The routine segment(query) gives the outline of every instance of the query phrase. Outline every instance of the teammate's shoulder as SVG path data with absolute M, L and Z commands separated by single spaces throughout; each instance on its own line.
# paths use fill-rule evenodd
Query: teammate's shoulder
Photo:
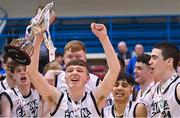
M 65 77 L 65 71 L 63 71 L 58 75 L 58 79 L 66 78 Z
M 93 79 L 98 79 L 99 77 L 91 73 L 89 73 L 90 79 L 92 78 Z

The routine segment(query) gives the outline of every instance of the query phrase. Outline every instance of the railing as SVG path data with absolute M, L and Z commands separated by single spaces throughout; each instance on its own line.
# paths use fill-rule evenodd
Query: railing
M 0 5 L 0 19 L 1 17 L 0 22 L 0 36 L 2 32 L 6 24 L 7 14 L 7 13 Z M 5 40 L 1 40 L 0 43 L 0 45 L 3 45 L 5 44 Z M 0 48 L 0 52 L 3 52 L 3 48 Z M 2 37 L 0 37 L 0 38 L 1 38 Z M 2 47 L 3 46 L 1 46 L 1 47 Z

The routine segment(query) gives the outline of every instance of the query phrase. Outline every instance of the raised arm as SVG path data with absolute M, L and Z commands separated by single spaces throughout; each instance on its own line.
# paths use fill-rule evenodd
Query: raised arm
M 56 107 L 56 105 L 61 94 L 61 92 L 60 92 L 54 87 L 48 84 L 48 83 L 44 77 L 40 74 L 38 70 L 39 62 L 39 57 L 40 47 L 43 40 L 43 35 L 41 34 L 37 36 L 36 36 L 34 40 L 34 53 L 31 58 L 31 64 L 27 67 L 27 71 L 30 76 L 31 80 L 31 81 L 33 85 L 38 91 L 42 97 L 44 101 L 46 101 L 52 109 L 55 107 Z
M 105 76 L 103 80 L 99 85 L 93 92 L 94 96 L 95 96 L 96 102 L 99 108 L 102 108 L 102 103 L 110 93 L 112 89 L 120 71 L 120 65 L 116 54 L 114 50 L 107 34 L 107 32 L 106 27 L 102 24 L 100 24 L 92 23 L 91 26 L 92 31 L 99 39 L 102 45 L 105 52 L 105 55 L 109 69 Z

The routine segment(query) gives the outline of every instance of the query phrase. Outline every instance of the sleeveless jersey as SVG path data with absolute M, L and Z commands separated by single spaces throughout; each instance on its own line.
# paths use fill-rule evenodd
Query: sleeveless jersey
M 171 76 L 171 77 L 161 88 L 158 82 L 156 87 L 154 95 L 152 96 L 151 113 L 151 117 L 180 117 L 180 101 L 177 96 L 177 91 L 176 89 L 178 84 L 180 84 L 180 79 L 176 73 Z
M 20 96 L 19 98 L 20 90 L 19 92 L 17 88 L 13 89 L 9 89 L 3 92 L 2 94 L 4 94 L 8 99 L 10 103 L 11 107 L 11 117 L 37 117 L 40 113 L 39 114 L 40 106 L 40 98 L 39 93 L 35 90 L 31 89 L 31 90 L 28 96 L 24 97 L 23 98 L 22 100 Z
M 6 79 L 6 78 L 2 81 L 0 81 L 0 93 L 4 92 L 6 90 L 11 88 L 9 87 Z
M 0 81 L 0 94 L 4 92 L 6 90 L 10 89 L 10 88 L 7 82 L 6 77 L 4 80 Z M 1 105 L 1 101 L 0 103 L 0 118 L 2 115 L 2 111 L 1 108 L 2 110 Z
M 58 105 L 57 105 L 55 110 L 51 114 L 51 116 L 56 117 L 73 118 L 91 118 L 100 117 L 100 113 L 98 108 L 93 94 L 92 93 L 92 92 L 89 93 L 85 92 L 84 96 L 76 103 L 72 100 L 68 94 L 69 93 L 62 93 L 61 97 L 59 99 Z
M 95 87 L 96 89 L 96 87 L 99 83 L 100 79 L 96 76 L 90 73 L 89 76 L 90 74 L 90 78 L 85 86 L 85 90 L 88 92 L 92 91 Z M 64 92 L 68 92 L 68 88 L 65 78 L 65 72 L 62 72 L 62 73 L 58 75 L 57 84 L 55 87 L 59 89 Z
M 146 99 L 146 97 L 150 92 L 153 86 L 154 86 L 154 82 L 151 82 L 146 89 L 143 94 L 140 93 L 142 93 L 140 89 L 137 94 L 136 100 L 133 100 L 132 93 L 129 99 L 129 101 L 126 107 L 124 115 L 126 117 L 135 117 L 135 110 L 138 103 L 141 103 L 145 105 L 146 107 L 147 103 L 146 105 L 144 99 Z M 150 116 L 150 107 L 148 110 L 148 116 Z
M 121 118 L 124 116 L 118 116 L 117 117 L 116 112 L 114 108 L 116 106 L 112 105 L 109 105 L 111 106 L 108 106 L 104 108 L 103 107 L 102 113 L 102 117 L 105 118 Z

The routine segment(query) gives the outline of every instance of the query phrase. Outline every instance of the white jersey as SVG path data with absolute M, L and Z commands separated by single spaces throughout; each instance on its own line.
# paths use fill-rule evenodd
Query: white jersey
M 143 94 L 142 94 L 141 90 L 138 91 L 137 96 L 134 101 L 133 99 L 133 95 L 132 93 L 129 99 L 129 101 L 126 107 L 124 115 L 126 117 L 136 117 L 135 114 L 135 110 L 138 103 L 142 103 L 146 106 L 149 104 L 146 103 L 145 105 L 145 100 L 147 96 L 151 91 L 151 90 L 154 86 L 154 82 L 151 82 L 146 89 Z M 150 115 L 150 107 L 148 107 L 147 111 L 148 109 L 148 118 Z
M 20 96 L 20 91 L 17 88 L 13 89 L 9 89 L 3 92 L 2 94 L 6 96 L 7 96 L 8 99 L 10 103 L 11 107 L 11 117 L 35 117 L 39 116 L 40 112 L 40 98 L 39 93 L 35 90 L 31 89 L 31 90 L 28 96 L 24 96 L 24 98 L 21 94 Z
M 68 94 L 69 93 L 62 93 L 62 94 L 59 99 L 58 106 L 57 104 L 56 108 L 52 114 L 51 112 L 51 116 L 54 117 L 72 118 L 91 118 L 100 117 L 100 112 L 98 108 L 93 94 L 92 93 L 92 92 L 89 93 L 85 92 L 84 96 L 76 103 L 72 100 Z
M 10 89 L 10 88 L 7 82 L 7 81 L 6 77 L 4 80 L 0 81 L 0 94 L 4 92 L 6 90 Z M 1 105 L 1 101 L 0 103 L 0 118 L 2 115 L 1 111 L 2 113 L 1 108 L 2 110 Z
M 6 78 L 0 82 L 0 94 L 6 90 L 11 88 L 9 87 L 6 79 Z
M 89 72 L 90 78 L 86 84 L 85 86 L 85 90 L 88 92 L 89 92 L 93 90 L 95 89 L 93 88 L 97 88 L 96 87 L 99 83 L 100 79 L 96 76 L 90 73 Z M 56 87 L 60 90 L 64 92 L 68 92 L 68 88 L 65 78 L 65 72 L 64 71 L 58 75 L 57 83 L 58 84 L 54 86 Z
M 171 76 L 171 77 L 161 88 L 158 82 L 157 84 L 154 95 L 152 96 L 151 113 L 151 117 L 180 117 L 180 101 L 177 96 L 177 91 L 176 89 L 178 84 L 180 84 L 180 79 L 176 73 Z
M 116 112 L 114 107 L 116 106 L 113 105 L 109 105 L 111 106 L 108 106 L 104 108 L 103 107 L 102 113 L 102 117 L 105 118 L 121 118 L 124 116 L 117 116 Z

